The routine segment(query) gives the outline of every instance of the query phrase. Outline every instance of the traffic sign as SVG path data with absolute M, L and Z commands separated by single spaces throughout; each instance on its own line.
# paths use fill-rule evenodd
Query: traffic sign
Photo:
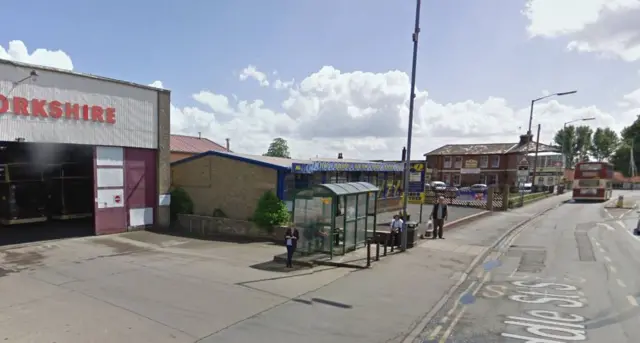
M 520 162 L 519 165 L 522 166 L 526 166 L 524 165 L 528 166 L 529 164 L 529 160 L 528 162 L 527 158 L 523 158 Z
M 117 205 L 118 204 L 121 202 L 121 196 L 119 195 L 115 195 L 114 197 L 114 201 Z

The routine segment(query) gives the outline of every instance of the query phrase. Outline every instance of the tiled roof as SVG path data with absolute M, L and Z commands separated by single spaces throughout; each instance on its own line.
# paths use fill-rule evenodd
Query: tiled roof
M 451 144 L 443 146 L 428 153 L 424 156 L 437 155 L 480 155 L 499 154 L 503 154 L 518 145 L 515 143 L 491 143 L 489 144 Z
M 536 151 L 536 142 L 529 142 L 527 147 L 527 145 L 517 146 L 507 152 L 511 153 L 522 152 L 527 152 L 527 149 L 531 153 Z M 539 143 L 538 146 L 538 152 L 560 152 L 561 148 L 541 143 Z
M 493 155 L 510 153 L 525 152 L 527 151 L 527 145 L 520 146 L 518 143 L 491 143 L 489 144 L 452 144 L 443 146 L 428 153 L 424 156 L 443 155 Z M 538 143 L 538 152 L 560 152 L 560 148 L 542 143 Z M 530 142 L 528 148 L 528 152 L 535 152 L 536 148 L 536 142 Z
M 190 136 L 178 135 L 170 135 L 170 151 L 173 152 L 196 153 L 194 154 L 210 151 L 220 151 L 224 152 L 227 151 L 225 147 L 206 138 L 202 138 Z

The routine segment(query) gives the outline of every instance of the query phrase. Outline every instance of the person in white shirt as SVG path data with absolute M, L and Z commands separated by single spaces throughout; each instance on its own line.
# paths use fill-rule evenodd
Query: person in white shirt
M 392 244 L 399 244 L 399 233 L 402 232 L 403 226 L 403 221 L 404 220 L 400 219 L 399 215 L 394 215 L 393 219 L 390 225 L 390 234 L 392 235 L 393 239 Z

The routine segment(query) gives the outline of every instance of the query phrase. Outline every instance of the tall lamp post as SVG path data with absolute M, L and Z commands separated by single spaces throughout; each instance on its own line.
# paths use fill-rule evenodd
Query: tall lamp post
M 571 91 L 554 93 L 541 97 L 531 100 L 530 109 L 530 113 L 528 127 L 527 136 L 528 142 L 527 142 L 525 159 L 529 160 L 528 159 L 530 151 L 531 143 L 530 138 L 533 136 L 531 130 L 532 123 L 535 103 L 542 100 L 552 97 L 556 96 L 560 96 L 571 95 L 577 93 L 577 90 L 573 90 Z M 524 183 L 520 187 L 520 202 L 522 207 L 524 200 Z M 525 184 L 530 182 L 530 175 L 527 168 L 526 180 L 525 178 Z M 534 182 L 531 182 L 532 186 Z
M 539 101 L 552 97 L 557 96 L 562 96 L 569 95 L 577 93 L 577 90 L 572 90 L 574 91 L 562 92 L 556 93 L 545 96 L 531 100 L 530 110 L 530 114 L 527 135 L 531 136 L 532 134 L 531 130 L 533 115 L 534 108 L 534 104 Z
M 407 149 L 403 175 L 404 177 L 404 184 L 403 189 L 404 193 L 403 206 L 403 228 L 401 238 L 401 251 L 406 251 L 407 247 L 407 240 L 408 236 L 407 231 L 407 219 L 406 219 L 408 199 L 409 178 L 411 154 L 412 129 L 415 91 L 418 44 L 418 40 L 420 29 L 419 25 L 421 4 L 421 0 L 417 0 L 416 3 L 415 24 L 414 31 L 412 35 L 413 45 L 413 56 L 412 65 L 411 86 L 409 108 L 407 143 L 406 147 Z

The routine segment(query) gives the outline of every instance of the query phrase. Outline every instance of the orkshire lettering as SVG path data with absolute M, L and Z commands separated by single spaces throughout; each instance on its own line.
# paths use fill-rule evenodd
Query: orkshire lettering
M 28 116 L 45 118 L 88 121 L 115 124 L 116 120 L 116 109 L 111 107 L 106 107 L 95 105 L 73 103 L 71 102 L 62 102 L 54 100 L 51 101 L 42 99 L 30 99 L 19 97 L 7 97 L 0 94 L 0 115 L 10 113 L 19 116 Z

